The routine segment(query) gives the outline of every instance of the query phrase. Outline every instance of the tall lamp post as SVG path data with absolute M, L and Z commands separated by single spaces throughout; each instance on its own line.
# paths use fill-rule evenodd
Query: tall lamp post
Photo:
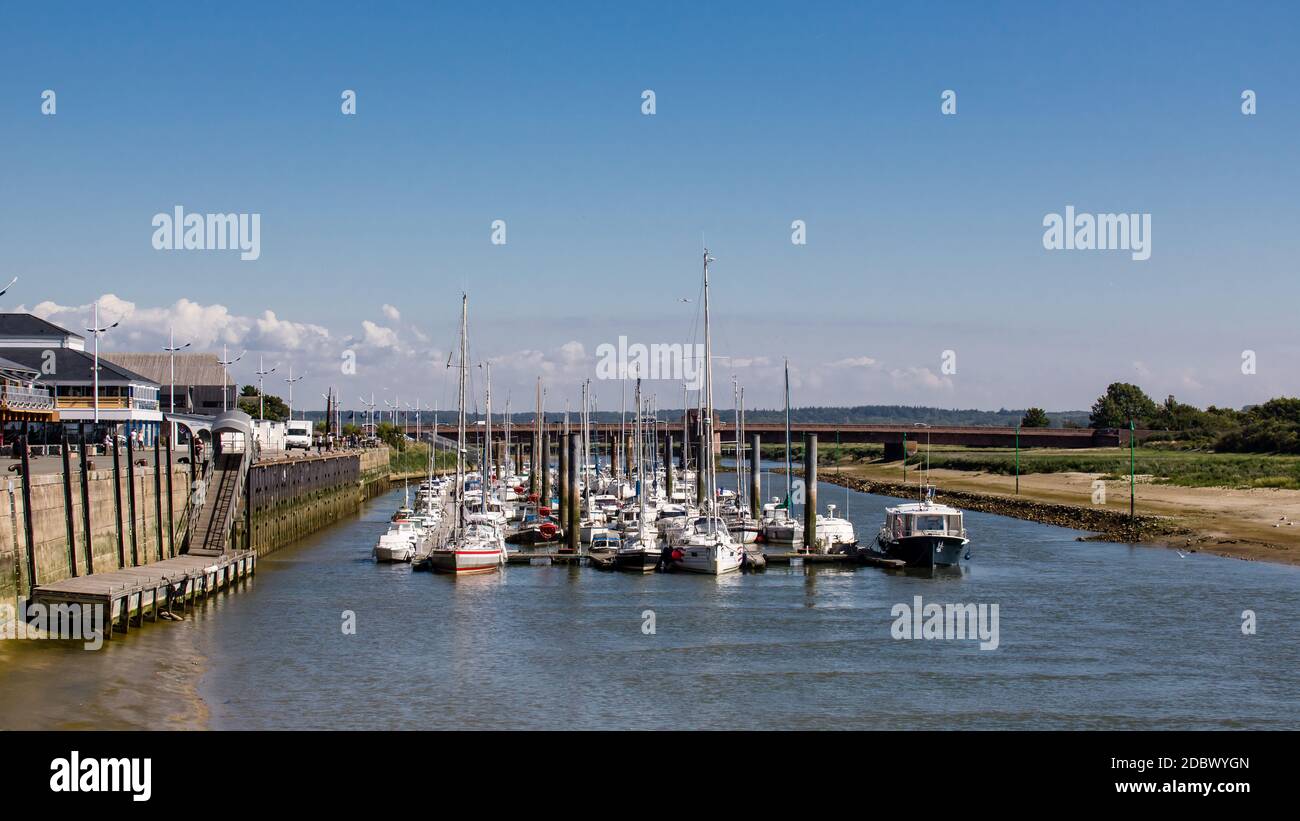
M 259 369 L 255 372 L 258 377 L 259 418 L 259 420 L 264 420 L 264 403 L 263 378 L 267 375 L 274 373 L 278 366 L 277 365 L 268 370 L 264 369 L 263 360 L 261 355 L 259 355 Z
M 236 363 L 241 360 L 246 351 L 242 351 L 239 355 L 232 359 L 229 359 L 227 353 L 227 346 L 223 344 L 223 352 L 222 357 L 219 363 L 223 368 L 223 412 L 228 411 L 228 398 L 227 387 L 229 383 L 228 368 L 231 365 Z
M 293 366 L 289 367 L 289 376 L 285 380 L 288 385 L 288 400 L 289 420 L 293 421 L 293 387 L 294 383 L 300 381 L 305 378 L 305 374 L 295 378 L 293 374 Z
M 174 326 L 169 325 L 169 345 L 164 347 L 163 351 L 169 354 L 170 386 L 169 391 L 169 415 L 175 415 L 175 387 L 174 354 L 179 351 L 189 347 L 193 343 L 187 342 L 179 346 L 175 345 L 174 332 Z M 175 429 L 169 433 L 169 443 L 175 441 Z
M 93 421 L 97 426 L 99 422 L 99 368 L 98 359 L 99 339 L 105 333 L 120 324 L 120 320 L 107 326 L 100 327 L 98 317 L 98 298 L 94 303 L 92 323 L 93 327 L 86 330 L 94 335 L 93 374 Z

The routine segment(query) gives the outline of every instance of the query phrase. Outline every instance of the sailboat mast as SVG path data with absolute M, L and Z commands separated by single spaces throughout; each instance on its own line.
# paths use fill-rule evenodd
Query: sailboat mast
M 706 247 L 703 257 L 703 299 L 705 350 L 705 386 L 703 430 L 702 443 L 705 449 L 707 467 L 705 489 L 709 499 L 707 508 L 709 533 L 713 533 L 713 515 L 715 511 L 715 486 L 712 426 L 712 410 L 713 406 L 712 357 L 710 315 L 708 264 L 711 258 Z
M 785 445 L 786 479 L 787 491 L 785 505 L 787 513 L 791 513 L 792 485 L 791 432 L 790 415 L 790 397 L 788 363 L 788 357 L 784 363 L 785 416 Z
M 465 471 L 464 458 L 467 437 L 465 407 L 466 402 L 467 318 L 467 294 L 462 293 L 462 314 L 460 348 L 460 369 L 458 383 L 458 432 L 457 455 L 457 483 L 456 490 L 458 497 L 456 526 L 459 531 L 463 532 L 464 522 L 464 475 Z
M 485 500 L 484 511 L 486 511 L 486 496 L 489 495 L 492 487 L 491 470 L 493 462 L 493 454 L 491 404 L 491 388 L 490 363 L 484 363 L 485 370 L 486 390 L 485 408 L 486 412 L 485 431 L 485 447 L 481 473 L 485 488 Z
M 639 513 L 638 520 L 638 528 L 643 530 L 645 526 L 645 498 L 644 463 L 642 447 L 642 438 L 640 404 L 641 388 L 641 380 L 638 376 L 635 385 L 634 401 L 637 413 L 634 425 L 634 434 L 637 444 L 635 452 L 635 463 Z

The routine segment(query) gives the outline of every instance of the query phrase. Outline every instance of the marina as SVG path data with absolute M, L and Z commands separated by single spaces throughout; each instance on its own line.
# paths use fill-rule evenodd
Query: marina
M 712 577 L 680 573 L 611 573 L 559 553 L 489 575 L 460 578 L 413 572 L 408 565 L 376 565 L 368 552 L 404 496 L 399 487 L 366 503 L 361 513 L 259 559 L 256 573 L 231 591 L 206 598 L 176 623 L 147 624 L 88 659 L 84 649 L 60 642 L 0 642 L 0 724 L 10 728 L 57 727 L 86 722 L 105 727 L 183 726 L 222 729 L 593 728 L 1015 728 L 1172 729 L 1283 728 L 1299 707 L 1291 673 L 1300 662 L 1300 634 L 1282 627 L 1266 650 L 1241 639 L 1237 602 L 1267 600 L 1292 613 L 1300 609 L 1300 590 L 1293 568 L 1205 556 L 1182 560 L 1172 551 L 1136 545 L 1080 543 L 1078 532 L 984 513 L 969 513 L 967 527 L 983 536 L 981 551 L 958 569 L 881 571 L 818 555 L 755 572 Z M 920 594 L 929 599 L 1002 603 L 1001 647 L 989 653 L 968 642 L 891 640 L 891 606 Z M 429 712 L 416 699 L 374 700 L 372 687 L 379 681 L 399 692 L 430 686 L 473 689 L 481 699 Z M 840 504 L 865 529 L 899 501 L 822 484 L 819 494 Z M 680 711 L 681 693 L 700 688 L 709 711 Z M 162 698 L 142 669 L 161 671 L 176 695 Z M 355 613 L 355 635 L 340 632 L 342 611 Z M 654 633 L 643 633 L 647 609 L 654 612 Z M 779 487 L 782 476 L 764 473 L 764 486 Z M 56 679 L 60 697 L 50 701 L 47 684 Z

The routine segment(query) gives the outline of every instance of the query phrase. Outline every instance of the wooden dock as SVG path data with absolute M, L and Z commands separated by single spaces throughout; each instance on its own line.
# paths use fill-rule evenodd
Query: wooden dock
M 209 595 L 251 575 L 255 568 L 256 556 L 253 551 L 233 551 L 214 556 L 198 556 L 184 555 L 144 565 L 67 579 L 38 586 L 32 590 L 30 601 L 48 606 L 63 604 L 97 605 L 104 607 L 105 623 L 112 626 L 103 637 L 110 640 L 114 630 L 127 634 L 133 618 L 137 626 L 143 624 L 146 612 L 155 623 L 161 611 L 171 612 L 174 605 L 182 610 Z

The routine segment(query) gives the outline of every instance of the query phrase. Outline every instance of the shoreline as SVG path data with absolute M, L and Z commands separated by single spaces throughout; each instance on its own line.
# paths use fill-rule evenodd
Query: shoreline
M 1138 476 L 1137 515 L 1132 523 L 1129 518 L 1127 481 L 1113 504 L 1083 505 L 1071 502 L 1076 498 L 1090 499 L 1094 483 L 1102 478 L 1100 474 L 1032 474 L 1020 476 L 1020 494 L 1014 494 L 1014 477 L 944 469 L 930 472 L 937 499 L 952 502 L 958 507 L 1094 533 L 1079 540 L 1145 544 L 1245 560 L 1300 566 L 1300 528 L 1291 524 L 1300 518 L 1300 491 L 1214 488 L 1189 488 L 1155 484 Z M 914 498 L 918 484 L 882 477 L 883 471 L 898 472 L 898 466 L 858 465 L 845 466 L 819 465 L 818 480 L 854 490 L 903 498 Z

